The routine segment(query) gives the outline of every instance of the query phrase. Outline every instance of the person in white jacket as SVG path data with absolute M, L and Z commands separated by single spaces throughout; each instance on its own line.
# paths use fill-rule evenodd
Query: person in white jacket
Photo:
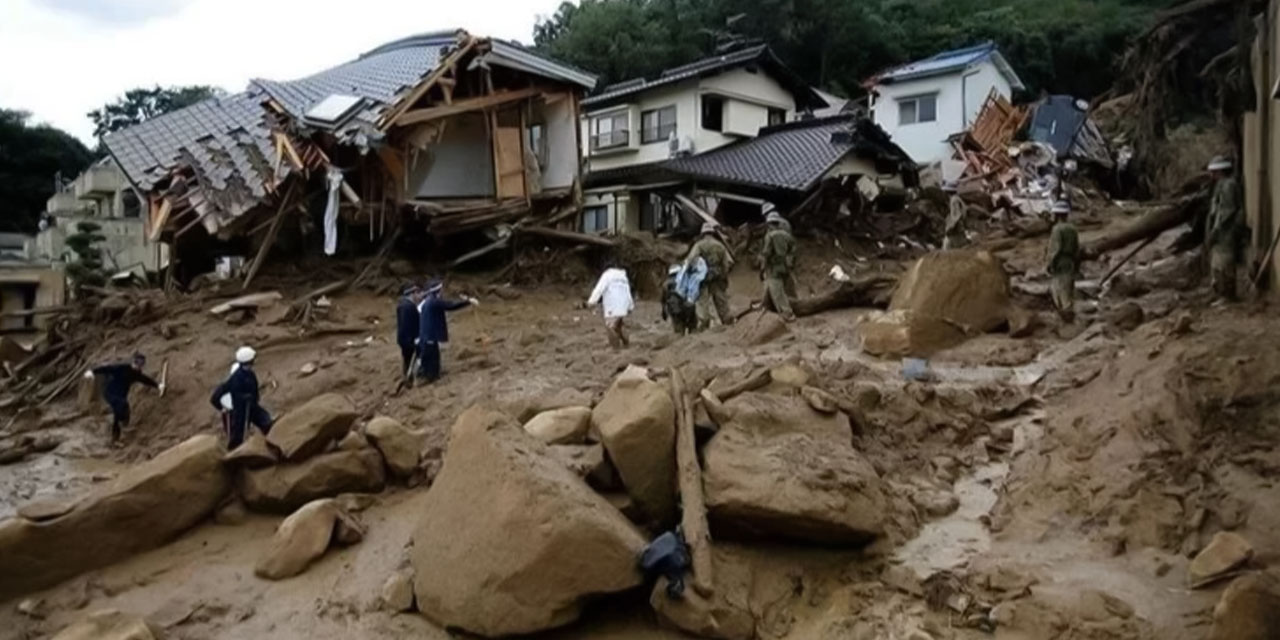
M 625 270 L 612 266 L 603 272 L 587 302 L 588 307 L 602 304 L 604 321 L 610 346 L 616 350 L 630 345 L 625 333 L 624 320 L 634 308 L 629 280 Z

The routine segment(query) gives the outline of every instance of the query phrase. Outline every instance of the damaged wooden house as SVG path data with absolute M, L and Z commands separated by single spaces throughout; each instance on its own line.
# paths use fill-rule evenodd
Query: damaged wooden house
M 556 62 L 510 42 L 450 30 L 409 37 L 382 45 L 342 65 L 293 81 L 252 80 L 245 92 L 211 99 L 106 136 L 104 146 L 146 203 L 149 236 L 170 243 L 179 279 L 213 270 L 215 260 L 245 259 L 250 279 L 275 245 L 298 252 L 322 247 L 326 255 L 387 250 L 402 234 L 438 244 L 441 238 L 519 222 L 552 224 L 577 212 L 581 200 L 578 113 L 581 98 L 597 82 L 594 75 Z

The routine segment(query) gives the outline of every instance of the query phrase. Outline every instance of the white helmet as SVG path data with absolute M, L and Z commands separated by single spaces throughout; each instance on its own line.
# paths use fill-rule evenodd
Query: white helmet
M 670 266 L 668 270 L 668 275 L 674 275 L 678 273 L 682 270 L 682 266 L 678 264 Z
M 239 363 L 244 364 L 253 362 L 256 356 L 256 351 L 252 348 L 248 346 L 241 346 L 235 353 L 235 360 Z
M 701 234 L 706 234 L 717 233 L 719 225 L 713 222 L 707 222 L 702 225 L 701 230 Z
M 1213 158 L 1207 166 L 1207 170 L 1214 171 L 1219 171 L 1230 170 L 1233 166 L 1233 162 L 1230 157 L 1220 155 Z
M 766 217 L 766 223 L 771 224 L 781 224 L 785 222 L 785 219 L 782 215 L 775 211 L 770 211 Z
M 1060 200 L 1053 203 L 1051 211 L 1056 215 L 1065 215 L 1071 213 L 1071 207 L 1070 203 L 1064 200 Z

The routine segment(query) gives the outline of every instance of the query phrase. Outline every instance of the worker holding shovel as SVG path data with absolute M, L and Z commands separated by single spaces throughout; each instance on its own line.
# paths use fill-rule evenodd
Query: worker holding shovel
M 249 346 L 242 346 L 236 351 L 235 360 L 230 376 L 214 390 L 210 400 L 213 406 L 220 411 L 227 440 L 227 450 L 234 450 L 246 439 L 250 423 L 258 427 L 264 435 L 268 433 L 273 423 L 273 418 L 259 405 L 259 385 L 253 366 L 257 352 Z

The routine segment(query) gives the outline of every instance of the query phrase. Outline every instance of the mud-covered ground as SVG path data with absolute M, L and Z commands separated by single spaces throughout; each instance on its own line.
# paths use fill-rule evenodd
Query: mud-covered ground
M 862 354 L 853 327 L 864 310 L 849 309 L 801 319 L 782 337 L 761 346 L 747 346 L 742 326 L 676 339 L 661 320 L 656 300 L 641 300 L 629 322 L 633 346 L 620 352 L 608 350 L 601 321 L 579 305 L 591 285 L 495 289 L 483 275 L 458 278 L 449 289 L 481 297 L 482 306 L 453 314 L 443 382 L 395 394 L 399 353 L 392 341 L 393 301 L 358 292 L 336 297 L 328 325 L 366 329 L 263 348 L 258 366 L 265 406 L 277 414 L 321 392 L 345 393 L 368 415 L 385 414 L 427 431 L 441 448 L 453 419 L 471 404 L 495 406 L 515 412 L 558 393 L 594 400 L 626 364 L 682 368 L 695 383 L 742 376 L 756 367 L 796 363 L 815 385 L 858 401 L 855 442 L 887 481 L 894 501 L 891 535 L 863 551 L 718 544 L 723 551 L 757 568 L 750 604 L 767 638 L 987 638 L 992 620 L 997 638 L 1205 638 L 1220 588 L 1186 589 L 1186 564 L 1217 530 L 1233 529 L 1255 544 L 1257 564 L 1268 565 L 1280 555 L 1280 490 L 1272 483 L 1280 468 L 1280 357 L 1279 322 L 1259 303 L 1212 307 L 1202 289 L 1176 287 L 1184 261 L 1161 261 L 1173 234 L 1141 252 L 1112 293 L 1097 301 L 1082 294 L 1080 317 L 1067 326 L 1048 313 L 1038 269 L 1044 237 L 1025 241 L 1002 253 L 1020 304 L 1042 312 L 1043 326 L 1026 338 L 987 334 L 935 356 L 929 382 L 906 382 L 900 364 Z M 13 602 L 0 605 L 0 625 L 19 638 L 43 638 L 95 609 L 114 608 L 146 615 L 175 638 L 451 638 L 417 615 L 378 611 L 378 587 L 402 562 L 427 488 L 385 492 L 362 516 L 370 532 L 361 544 L 328 554 L 301 576 L 280 582 L 260 581 L 252 570 L 280 518 L 257 516 L 237 526 L 202 525 L 168 546 L 31 596 L 40 616 L 20 614 Z M 71 393 L 41 415 L 24 416 L 17 428 L 54 430 L 66 439 L 56 451 L 0 468 L 0 518 L 34 497 L 78 491 L 195 433 L 215 431 L 208 389 L 225 374 L 235 346 L 277 341 L 298 331 L 292 324 L 269 324 L 270 312 L 239 327 L 199 311 L 110 334 L 97 351 L 104 358 L 145 351 L 154 370 L 169 362 L 169 388 L 163 399 L 146 390 L 134 390 L 134 423 L 120 449 L 108 445 L 103 407 L 83 415 Z M 684 637 L 659 627 L 642 594 L 597 602 L 579 624 L 542 637 L 627 639 Z M 802 259 L 802 294 L 825 288 L 824 273 L 834 261 L 859 264 L 827 243 L 811 244 Z M 760 286 L 753 275 L 739 270 L 731 286 L 734 307 L 744 307 Z M 945 603 L 959 596 L 981 603 L 982 619 L 959 615 Z M 948 516 L 930 516 L 931 506 L 954 497 L 959 507 Z M 1109 265 L 1095 263 L 1084 275 L 1097 280 Z M 1143 309 L 1136 321 L 1129 302 Z

